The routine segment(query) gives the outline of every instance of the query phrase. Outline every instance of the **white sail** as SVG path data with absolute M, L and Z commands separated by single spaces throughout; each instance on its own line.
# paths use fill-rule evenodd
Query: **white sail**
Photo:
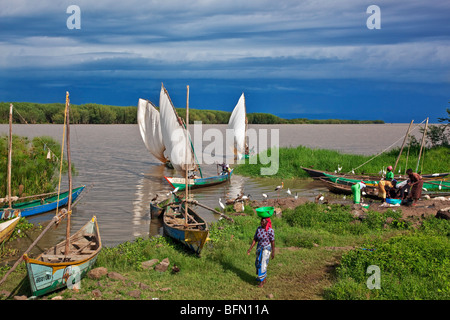
M 160 95 L 160 119 L 163 142 L 166 147 L 166 152 L 175 170 L 182 172 L 186 170 L 193 170 L 197 169 L 193 152 L 191 146 L 186 144 L 186 130 L 173 105 L 166 89 L 162 85 Z M 189 136 L 189 141 L 191 141 Z
M 244 157 L 246 146 L 246 112 L 244 92 L 242 94 L 230 117 L 228 124 L 228 128 L 234 130 L 233 134 L 234 138 L 233 145 L 229 146 L 233 151 L 236 155 L 238 159 L 242 159 Z
M 145 145 L 149 152 L 153 155 L 159 160 L 164 163 L 168 160 L 164 155 L 165 147 L 163 142 L 161 130 L 160 125 L 160 115 L 158 111 L 153 104 L 149 101 L 143 99 L 139 99 L 137 113 L 137 120 L 141 136 Z

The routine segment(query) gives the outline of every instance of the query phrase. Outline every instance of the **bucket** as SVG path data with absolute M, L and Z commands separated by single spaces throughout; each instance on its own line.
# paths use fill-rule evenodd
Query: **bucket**
M 258 207 L 260 208 L 256 208 L 256 212 L 259 217 L 264 218 L 268 218 L 272 216 L 274 212 L 274 207 Z
M 390 204 L 399 204 L 403 201 L 400 199 L 394 199 L 386 198 L 386 202 Z

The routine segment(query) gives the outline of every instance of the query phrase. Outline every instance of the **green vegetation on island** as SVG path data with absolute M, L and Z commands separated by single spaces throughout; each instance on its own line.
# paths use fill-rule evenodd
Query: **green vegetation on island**
M 137 106 L 131 106 L 123 107 L 90 103 L 81 105 L 71 105 L 71 124 L 133 124 L 137 123 Z M 62 124 L 64 120 L 64 103 L 51 103 L 47 104 L 24 102 L 13 102 L 14 110 L 13 123 L 19 123 L 42 124 Z M 304 118 L 292 119 L 284 119 L 274 115 L 265 113 L 249 113 L 247 116 L 249 124 L 363 124 L 374 123 L 381 124 L 385 122 L 381 120 L 341 120 L 337 119 L 319 120 L 309 120 Z M 215 110 L 207 110 L 190 108 L 189 112 L 190 124 L 200 120 L 204 124 L 227 124 L 230 118 L 231 112 Z M 0 123 L 8 123 L 9 102 L 0 102 Z M 179 115 L 184 119 L 186 111 L 186 108 L 176 108 Z

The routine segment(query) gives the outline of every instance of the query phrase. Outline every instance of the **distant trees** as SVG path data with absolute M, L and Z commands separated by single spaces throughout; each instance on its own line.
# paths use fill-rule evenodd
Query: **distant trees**
M 137 123 L 137 112 L 136 107 L 128 107 L 112 106 L 96 104 L 86 104 L 82 105 L 71 105 L 70 114 L 71 123 L 76 124 L 130 124 Z M 64 111 L 65 105 L 61 103 L 46 104 L 42 104 L 22 102 L 15 102 L 14 105 L 13 122 L 16 123 L 41 124 L 45 123 L 60 124 L 64 123 Z M 8 123 L 9 103 L 0 103 L 0 123 Z
M 447 107 L 446 111 L 449 117 L 445 118 L 446 117 L 438 118 L 439 123 L 440 121 L 444 125 L 430 125 L 426 134 L 427 140 L 431 145 L 432 147 L 439 146 L 445 146 L 450 147 L 450 109 Z
M 124 107 L 89 103 L 81 105 L 71 105 L 70 116 L 70 120 L 72 124 L 137 124 L 137 107 L 134 106 Z M 46 123 L 55 124 L 60 124 L 64 123 L 64 103 L 57 103 L 43 104 L 24 102 L 15 102 L 13 118 L 14 123 L 19 123 L 42 124 Z M 384 121 L 378 120 L 367 120 L 369 121 L 332 119 L 324 120 L 309 120 L 304 118 L 292 119 L 284 119 L 274 115 L 266 113 L 247 113 L 248 124 L 349 124 L 356 123 L 360 124 L 369 123 L 384 123 Z M 200 121 L 205 124 L 227 124 L 232 112 L 212 110 L 189 109 L 189 123 Z M 0 123 L 8 123 L 9 115 L 9 103 L 0 102 Z M 177 114 L 185 120 L 186 108 L 176 108 Z

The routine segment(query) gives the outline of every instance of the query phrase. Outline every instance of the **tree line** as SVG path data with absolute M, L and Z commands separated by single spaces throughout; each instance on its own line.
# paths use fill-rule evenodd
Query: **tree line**
M 89 103 L 81 105 L 71 105 L 70 118 L 71 124 L 137 124 L 137 106 L 132 106 L 124 107 Z M 46 104 L 26 102 L 14 102 L 13 123 L 46 124 L 60 124 L 64 123 L 64 109 L 65 105 L 62 103 L 50 103 Z M 248 124 L 356 124 L 377 123 L 384 124 L 383 120 L 342 120 L 338 119 L 318 120 L 311 120 L 303 118 L 291 119 L 284 119 L 274 115 L 266 113 L 247 113 Z M 215 110 L 211 110 L 189 109 L 190 124 L 199 121 L 205 124 L 227 124 L 230 118 L 231 112 Z M 9 102 L 0 102 L 0 123 L 8 123 L 9 115 Z M 183 108 L 175 108 L 180 117 L 185 118 L 186 110 Z

